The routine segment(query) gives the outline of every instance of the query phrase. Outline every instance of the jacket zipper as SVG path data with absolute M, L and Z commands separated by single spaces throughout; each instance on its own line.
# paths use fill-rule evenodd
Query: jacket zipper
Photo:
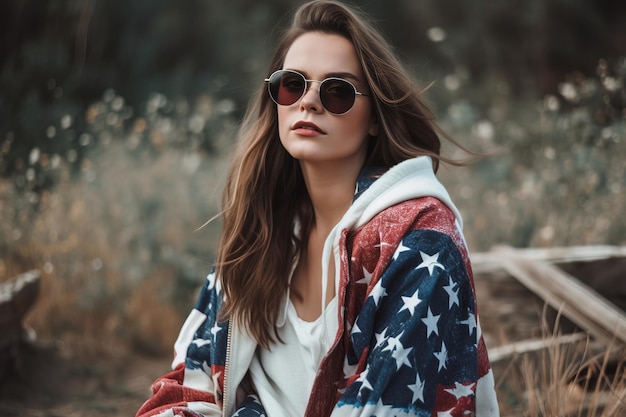
M 225 417 L 226 415 L 228 403 L 227 401 L 229 397 L 228 396 L 228 372 L 231 353 L 232 325 L 232 320 L 229 320 L 228 325 L 227 343 L 225 364 L 224 371 L 223 397 L 222 416 Z

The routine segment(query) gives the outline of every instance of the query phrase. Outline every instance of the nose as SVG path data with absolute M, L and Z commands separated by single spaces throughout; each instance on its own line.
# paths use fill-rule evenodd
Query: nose
M 314 81 L 307 81 L 307 90 L 304 94 L 300 101 L 300 110 L 305 110 L 318 113 L 322 111 L 323 107 L 320 100 L 319 87 L 320 82 Z M 313 87 L 314 84 L 318 84 L 316 88 Z

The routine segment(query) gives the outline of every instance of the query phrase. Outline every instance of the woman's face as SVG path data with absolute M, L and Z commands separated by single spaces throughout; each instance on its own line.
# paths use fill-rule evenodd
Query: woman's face
M 324 108 L 320 100 L 319 91 L 320 83 L 308 82 L 306 91 L 303 97 L 290 106 L 277 105 L 280 141 L 291 156 L 303 163 L 326 163 L 354 164 L 355 169 L 360 169 L 365 161 L 367 150 L 367 136 L 377 134 L 377 126 L 373 112 L 371 98 L 357 95 L 353 106 L 346 114 L 340 115 L 333 114 Z M 338 35 L 315 32 L 309 32 L 298 37 L 288 50 L 282 68 L 296 71 L 304 75 L 306 79 L 323 80 L 329 77 L 339 77 L 351 82 L 359 92 L 369 94 L 362 70 L 353 45 L 349 40 Z

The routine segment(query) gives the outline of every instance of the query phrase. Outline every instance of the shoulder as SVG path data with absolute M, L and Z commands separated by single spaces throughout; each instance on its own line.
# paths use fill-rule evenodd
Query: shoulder
M 415 229 L 429 229 L 436 230 L 445 234 L 452 235 L 456 234 L 459 230 L 458 222 L 454 213 L 447 205 L 437 198 L 428 196 L 407 200 L 389 207 L 380 212 L 369 221 L 363 228 L 377 228 L 388 229 L 383 226 L 392 224 L 401 225 L 405 232 Z
M 380 212 L 352 236 L 351 247 L 353 254 L 364 259 L 368 259 L 368 264 L 379 263 L 386 265 L 393 260 L 398 259 L 399 254 L 408 247 L 414 250 L 408 253 L 420 254 L 422 252 L 430 254 L 436 249 L 448 248 L 445 252 L 454 253 L 456 258 L 462 260 L 465 265 L 470 266 L 465 241 L 459 224 L 454 213 L 445 203 L 434 197 L 421 197 L 402 202 L 392 206 Z
M 217 278 L 214 267 L 208 274 L 198 296 L 194 309 L 199 311 L 207 316 L 214 321 L 217 316 L 217 313 L 222 303 L 222 294 L 221 287 Z

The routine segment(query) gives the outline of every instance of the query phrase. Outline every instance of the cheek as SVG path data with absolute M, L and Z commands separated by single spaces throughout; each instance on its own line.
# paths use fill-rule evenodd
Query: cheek
M 347 151 L 355 151 L 364 147 L 368 140 L 368 129 L 362 120 L 351 120 L 343 124 L 335 131 L 337 139 L 336 146 Z
M 282 141 L 283 137 L 289 129 L 289 125 L 288 118 L 286 112 L 286 108 L 282 106 L 277 106 L 277 118 L 279 135 Z
M 369 111 L 362 111 L 353 113 L 346 116 L 350 116 L 345 122 L 343 126 L 343 131 L 353 136 L 362 137 L 366 137 L 370 135 L 372 130 L 372 116 Z

